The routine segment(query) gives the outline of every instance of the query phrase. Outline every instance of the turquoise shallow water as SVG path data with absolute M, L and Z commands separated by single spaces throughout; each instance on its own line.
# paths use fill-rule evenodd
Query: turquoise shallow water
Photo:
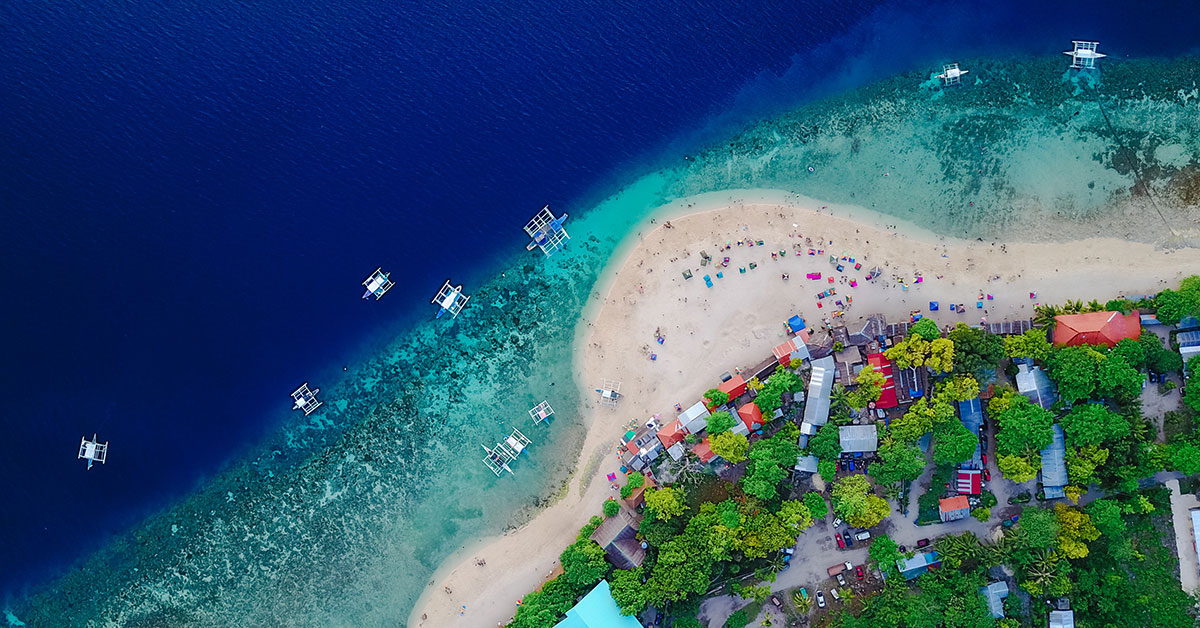
M 1063 73 L 1062 59 L 963 62 L 973 78 L 959 90 L 932 89 L 924 72 L 902 75 L 755 125 L 741 134 L 637 181 L 567 224 L 574 238 L 564 253 L 550 259 L 516 250 L 483 285 L 467 285 L 473 299 L 457 321 L 432 321 L 380 340 L 346 371 L 324 374 L 324 411 L 290 421 L 257 452 L 208 483 L 199 492 L 107 547 L 44 592 L 14 605 L 14 614 L 32 626 L 387 626 L 400 625 L 439 561 L 467 542 L 525 521 L 568 478 L 582 438 L 569 347 L 599 272 L 622 240 L 651 210 L 675 198 L 722 189 L 771 187 L 868 207 L 948 234 L 1032 238 L 1052 224 L 1133 229 L 1136 237 L 1159 239 L 1196 225 L 1195 201 L 1183 209 L 1200 175 L 1200 63 L 1193 59 L 1155 66 L 1155 81 L 1143 81 L 1149 62 L 1112 63 L 1102 76 L 1098 92 Z M 515 466 L 516 476 L 496 478 L 481 464 L 481 444 L 492 444 L 515 425 L 535 441 Z M 534 427 L 525 411 L 543 397 L 552 401 L 559 413 L 550 426 Z

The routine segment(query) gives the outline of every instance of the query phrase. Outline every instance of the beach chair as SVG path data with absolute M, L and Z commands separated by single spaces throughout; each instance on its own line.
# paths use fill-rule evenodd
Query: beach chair
M 753 262 L 752 261 L 749 265 L 749 269 L 752 270 L 756 269 L 757 268 L 757 264 Z
M 950 310 L 952 311 L 956 311 L 957 310 L 957 306 L 955 304 L 951 304 L 950 306 Z
M 849 285 L 853 288 L 856 288 L 858 284 L 856 280 L 851 280 Z
M 977 301 L 976 304 L 977 309 L 982 309 L 983 305 L 983 301 Z
M 834 277 L 828 277 L 827 279 L 830 284 L 834 283 Z
M 711 278 L 708 274 L 703 277 L 705 283 L 707 287 L 711 288 L 713 287 L 713 283 Z
M 936 301 L 930 301 L 929 303 L 929 307 L 930 311 L 938 311 L 939 309 L 939 303 Z
M 739 267 L 739 273 L 741 274 L 745 274 L 746 272 L 746 268 L 744 267 Z
M 857 272 L 857 270 L 861 270 L 862 266 L 862 264 L 860 263 L 855 263 L 854 268 Z
M 836 267 L 837 271 L 839 272 L 843 272 L 844 270 L 844 265 L 840 264 L 839 263 Z
M 717 278 L 723 278 L 723 272 L 717 272 Z
M 989 294 L 987 294 L 986 299 L 989 301 L 993 300 L 993 295 Z

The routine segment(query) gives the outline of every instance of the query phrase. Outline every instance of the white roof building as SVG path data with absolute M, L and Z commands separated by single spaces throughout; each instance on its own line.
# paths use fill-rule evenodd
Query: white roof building
M 1074 618 L 1072 610 L 1054 610 L 1049 613 L 1049 628 L 1075 628 Z
M 812 368 L 803 422 L 801 426 L 801 433 L 810 436 L 815 435 L 818 429 L 828 421 L 830 406 L 830 399 L 835 373 L 835 362 L 832 356 L 827 356 L 812 362 Z
M 839 438 L 842 451 L 846 453 L 873 452 L 878 449 L 878 438 L 876 424 L 868 425 L 855 425 L 843 426 L 839 428 Z
M 814 456 L 809 455 L 807 456 L 798 456 L 797 463 L 794 467 L 794 470 L 802 472 L 813 473 L 817 473 L 819 460 Z
M 707 425 L 707 419 L 711 414 L 702 402 L 698 402 L 678 415 L 680 425 L 686 432 L 694 434 L 705 429 Z

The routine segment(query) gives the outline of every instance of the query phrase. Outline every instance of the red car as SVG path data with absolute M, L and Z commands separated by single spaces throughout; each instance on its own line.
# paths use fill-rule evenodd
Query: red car
M 839 549 L 845 549 L 845 543 L 841 535 L 835 533 L 834 536 L 837 542 Z
M 982 453 L 981 456 L 982 463 L 986 466 L 988 462 L 986 453 Z
M 856 575 L 858 580 L 863 580 L 864 578 L 864 571 L 862 566 L 858 566 L 856 569 Z
M 986 468 L 984 468 L 982 472 L 982 476 L 984 481 L 990 481 L 990 471 Z

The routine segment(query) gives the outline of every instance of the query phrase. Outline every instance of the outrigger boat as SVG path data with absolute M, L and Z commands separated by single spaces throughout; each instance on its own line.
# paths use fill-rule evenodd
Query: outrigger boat
M 390 273 L 383 273 L 380 267 L 375 270 L 362 284 L 366 289 L 361 299 L 367 299 L 373 295 L 377 301 L 379 299 L 396 284 L 389 279 Z
M 316 396 L 320 389 L 309 389 L 307 381 L 291 394 L 294 401 L 293 410 L 299 409 L 303 411 L 306 416 L 309 415 L 322 405 L 322 402 L 318 400 Z
M 432 301 L 433 304 L 439 305 L 440 309 L 436 317 L 441 318 L 443 314 L 449 313 L 454 319 L 459 314 L 469 299 L 469 296 L 462 294 L 462 285 L 452 287 L 448 279 Z
M 500 476 L 503 472 L 513 473 L 508 464 L 516 459 L 525 449 L 532 442 L 515 427 L 511 434 L 492 448 L 482 446 L 486 454 L 483 462 L 496 476 Z
M 106 461 L 108 442 L 100 443 L 98 440 L 98 435 L 94 434 L 93 439 L 89 441 L 86 437 L 81 437 L 81 443 L 77 459 L 87 459 L 87 469 L 90 470 L 95 462 L 104 464 Z
M 533 239 L 527 246 L 528 252 L 540 247 L 547 256 L 551 255 L 560 248 L 565 240 L 571 238 L 563 226 L 569 215 L 565 213 L 557 219 L 546 204 L 525 226 L 524 231 Z

